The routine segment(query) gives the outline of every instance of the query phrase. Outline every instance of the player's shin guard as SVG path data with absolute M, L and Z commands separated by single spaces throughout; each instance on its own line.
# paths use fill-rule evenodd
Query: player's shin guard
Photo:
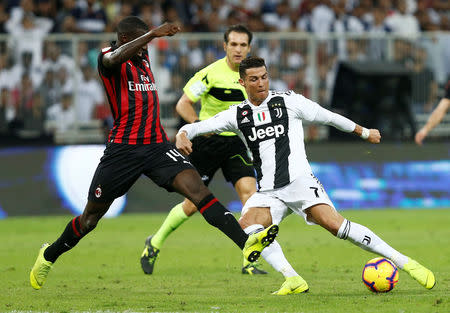
M 94 228 L 84 231 L 82 230 L 80 220 L 80 216 L 77 216 L 70 221 L 67 225 L 65 229 L 59 238 L 45 250 L 44 254 L 44 258 L 48 261 L 55 262 L 58 257 L 62 254 L 73 248 L 80 240 L 83 237 L 90 231 Z
M 408 262 L 408 258 L 390 246 L 368 228 L 362 225 L 348 221 L 346 218 L 340 227 L 336 237 L 343 239 L 347 239 L 356 245 L 366 250 L 377 254 L 390 259 L 399 267 L 403 269 L 404 264 Z
M 242 250 L 248 237 L 248 236 L 241 228 L 239 224 L 231 212 L 226 209 L 211 193 L 203 199 L 197 206 L 198 210 L 209 224 L 219 229 L 231 239 L 232 239 Z

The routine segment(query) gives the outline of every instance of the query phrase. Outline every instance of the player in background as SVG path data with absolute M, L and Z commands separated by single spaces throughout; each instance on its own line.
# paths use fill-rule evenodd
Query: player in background
M 446 87 L 446 92 L 444 97 L 440 101 L 437 107 L 433 111 L 429 117 L 425 125 L 416 133 L 415 137 L 415 141 L 418 145 L 422 145 L 423 140 L 425 139 L 429 132 L 441 122 L 446 113 L 450 107 L 450 81 L 448 81 Z
M 230 105 L 238 104 L 247 98 L 244 87 L 239 84 L 239 65 L 247 56 L 251 49 L 252 34 L 244 25 L 235 25 L 228 28 L 224 34 L 224 41 L 223 45 L 226 56 L 199 71 L 191 78 L 183 89 L 184 93 L 177 103 L 176 110 L 186 122 L 191 123 L 207 119 L 224 110 L 228 109 Z M 254 168 L 248 155 L 247 149 L 241 139 L 232 132 L 224 132 L 216 135 L 200 136 L 193 140 L 194 152 L 189 156 L 191 162 L 199 172 L 205 184 L 208 185 L 216 172 L 221 169 L 226 181 L 232 182 L 243 205 L 256 190 L 256 184 Z M 153 274 L 155 262 L 164 242 L 167 237 L 197 211 L 196 205 L 186 198 L 184 202 L 174 206 L 156 233 L 146 239 L 144 250 L 141 256 L 141 265 L 145 274 Z M 279 243 L 275 242 L 264 250 L 262 254 L 265 260 L 284 275 L 288 275 L 294 271 L 285 258 Z M 249 263 L 244 257 L 244 263 L 242 269 L 242 274 L 265 274 L 268 273 L 259 268 L 258 263 Z M 271 261 L 276 255 L 278 259 L 283 259 L 287 265 L 281 268 Z M 201 109 L 198 116 L 193 106 L 199 99 L 201 103 Z M 249 233 L 256 230 L 250 229 L 243 229 Z
M 250 197 L 243 208 L 244 222 L 255 227 L 258 223 L 260 230 L 271 223 L 279 224 L 291 211 L 303 217 L 307 224 L 318 224 L 340 239 L 348 240 L 354 244 L 366 250 L 390 259 L 428 290 L 435 286 L 435 278 L 432 272 L 414 260 L 402 254 L 391 247 L 367 227 L 348 220 L 337 212 L 318 179 L 314 176 L 306 156 L 303 134 L 302 120 L 334 126 L 342 131 L 355 134 L 371 143 L 379 143 L 381 138 L 378 129 L 367 129 L 344 117 L 323 108 L 318 104 L 294 92 L 277 92 L 269 90 L 269 79 L 264 59 L 255 57 L 251 57 L 241 62 L 240 69 L 240 82 L 245 88 L 249 99 L 234 106 L 210 119 L 197 123 L 185 125 L 179 131 L 176 137 L 176 146 L 181 152 L 188 154 L 192 152 L 192 143 L 188 140 L 204 133 L 230 131 L 236 132 L 244 141 L 252 153 L 257 174 L 258 191 Z M 276 293 L 281 294 L 306 292 L 309 288 L 307 282 L 299 276 L 287 279 Z
M 35 263 L 30 273 L 30 282 L 33 288 L 40 289 L 47 279 L 48 273 L 59 256 L 72 248 L 85 236 L 94 229 L 101 218 L 107 211 L 114 200 L 126 193 L 139 177 L 143 174 L 168 191 L 175 191 L 192 201 L 199 209 L 206 221 L 219 229 L 235 242 L 243 251 L 245 257 L 253 261 L 265 246 L 273 241 L 279 228 L 275 225 L 266 230 L 249 236 L 242 229 L 232 214 L 215 198 L 204 184 L 195 168 L 176 149 L 166 135 L 160 121 L 158 95 L 146 47 L 153 38 L 175 35 L 180 29 L 177 25 L 169 23 L 164 24 L 150 31 L 147 25 L 139 17 L 129 16 L 120 21 L 117 27 L 117 43 L 113 42 L 111 46 L 103 49 L 98 55 L 98 70 L 108 97 L 114 119 L 114 125 L 109 134 L 108 143 L 92 180 L 88 195 L 88 201 L 83 213 L 70 221 L 59 238 L 52 245 L 44 244 L 41 248 Z

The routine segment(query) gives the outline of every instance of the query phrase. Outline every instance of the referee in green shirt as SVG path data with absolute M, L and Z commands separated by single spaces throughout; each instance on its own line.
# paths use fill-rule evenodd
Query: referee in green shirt
M 243 25 L 235 25 L 228 28 L 224 35 L 224 48 L 226 56 L 199 71 L 191 78 L 183 89 L 184 93 L 176 105 L 176 110 L 186 122 L 191 123 L 209 118 L 222 111 L 228 109 L 231 105 L 240 103 L 248 97 L 245 90 L 239 83 L 239 65 L 251 50 L 252 33 Z M 190 155 L 190 161 L 197 169 L 200 174 L 205 185 L 209 184 L 217 170 L 221 169 L 226 180 L 234 186 L 243 205 L 256 190 L 256 182 L 254 169 L 245 145 L 235 133 L 225 132 L 218 135 L 200 136 L 193 140 L 193 151 Z M 147 274 L 152 274 L 157 256 L 166 238 L 198 210 L 195 205 L 186 198 L 183 202 L 173 207 L 163 223 L 155 234 L 147 238 L 141 260 L 142 269 Z M 245 264 L 242 269 L 243 274 L 266 274 L 266 272 L 260 269 L 253 263 Z M 198 116 L 193 106 L 199 99 L 201 103 L 201 108 Z

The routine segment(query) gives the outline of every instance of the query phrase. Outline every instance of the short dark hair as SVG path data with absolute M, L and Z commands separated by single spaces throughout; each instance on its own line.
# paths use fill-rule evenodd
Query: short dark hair
M 250 45 L 253 37 L 252 32 L 245 26 L 241 24 L 236 24 L 238 25 L 233 25 L 231 26 L 225 31 L 224 36 L 224 42 L 227 43 L 228 43 L 229 38 L 229 34 L 232 32 L 243 33 L 247 34 L 248 38 L 248 44 Z
M 120 34 L 135 34 L 138 30 L 142 30 L 146 31 L 150 30 L 148 26 L 143 20 L 136 16 L 128 16 L 124 18 L 118 23 L 118 24 L 116 28 L 117 33 Z
M 267 68 L 264 59 L 259 57 L 251 56 L 242 61 L 239 66 L 239 74 L 242 79 L 246 76 L 246 70 L 252 68 L 256 68 L 261 67 L 263 66 Z

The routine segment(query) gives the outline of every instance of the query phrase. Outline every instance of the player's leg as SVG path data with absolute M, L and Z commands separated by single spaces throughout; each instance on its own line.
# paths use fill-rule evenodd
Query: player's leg
M 144 250 L 141 255 L 141 266 L 145 274 L 152 274 L 157 257 L 162 246 L 167 237 L 187 220 L 191 216 L 198 210 L 190 200 L 186 199 L 182 202 L 173 207 L 156 233 L 146 238 Z
M 270 198 L 264 194 L 259 193 L 255 193 L 247 202 L 244 207 L 239 222 L 246 232 L 249 233 L 263 229 L 272 223 L 279 224 L 283 218 L 289 214 L 288 209 L 284 203 L 278 199 L 274 199 Z M 295 294 L 309 291 L 309 287 L 305 280 L 296 272 L 286 258 L 278 242 L 275 240 L 272 244 L 263 250 L 261 254 L 266 261 L 277 271 L 281 273 L 285 277 L 285 281 L 279 290 L 275 291 L 274 294 L 279 295 Z
M 88 201 L 83 214 L 74 218 L 69 222 L 60 236 L 55 242 L 50 245 L 46 243 L 41 247 L 34 265 L 30 273 L 30 283 L 34 289 L 40 289 L 45 282 L 51 268 L 59 256 L 64 253 L 75 247 L 82 238 L 95 228 L 99 220 L 107 211 L 111 203 L 96 203 Z
M 53 264 L 61 254 L 73 248 L 79 241 L 96 227 L 98 222 L 101 218 L 108 210 L 113 200 L 125 194 L 138 178 L 141 174 L 141 166 L 142 160 L 131 153 L 135 147 L 127 145 L 113 144 L 108 144 L 106 149 L 93 177 L 89 190 L 87 204 L 82 214 L 74 218 L 69 222 L 60 236 L 52 245 L 44 244 L 40 250 L 36 261 L 30 273 L 30 282 L 33 288 L 40 289 L 44 283 Z
M 223 146 L 227 147 L 226 153 L 226 157 L 221 165 L 222 171 L 226 181 L 232 183 L 243 206 L 249 198 L 256 192 L 256 186 L 255 171 L 252 163 L 248 156 L 247 149 L 240 139 L 236 136 L 222 136 Z M 244 257 L 241 273 L 250 275 L 261 274 L 267 274 L 267 272 L 262 269 L 259 262 L 250 262 Z
M 209 224 L 218 228 L 238 245 L 243 251 L 245 257 L 251 261 L 256 261 L 262 250 L 274 240 L 278 232 L 278 227 L 274 225 L 265 229 L 260 233 L 249 236 L 244 232 L 235 218 L 232 213 L 227 210 L 211 193 L 208 188 L 204 185 L 197 171 L 191 169 L 180 172 L 175 178 L 173 182 L 174 189 L 191 200 L 196 206 L 198 210 Z
M 339 214 L 334 208 L 327 204 L 317 204 L 305 210 L 308 220 L 312 221 L 325 228 L 335 236 L 341 239 L 347 239 L 354 244 L 366 250 L 390 259 L 400 268 L 409 274 L 427 289 L 433 288 L 435 284 L 435 278 L 432 272 L 424 267 L 414 260 L 402 254 L 390 246 L 372 231 L 368 228 L 364 226 L 346 219 Z
M 182 202 L 173 207 L 155 234 L 147 237 L 145 242 L 145 246 L 140 259 L 141 266 L 145 274 L 152 274 L 154 269 L 154 265 L 165 240 L 197 211 L 196 206 L 187 198 Z M 216 155 L 211 155 L 208 144 L 211 139 L 205 137 L 201 138 L 196 137 L 193 141 L 193 152 L 189 157 L 191 164 L 195 166 L 205 184 L 208 185 L 218 168 Z

